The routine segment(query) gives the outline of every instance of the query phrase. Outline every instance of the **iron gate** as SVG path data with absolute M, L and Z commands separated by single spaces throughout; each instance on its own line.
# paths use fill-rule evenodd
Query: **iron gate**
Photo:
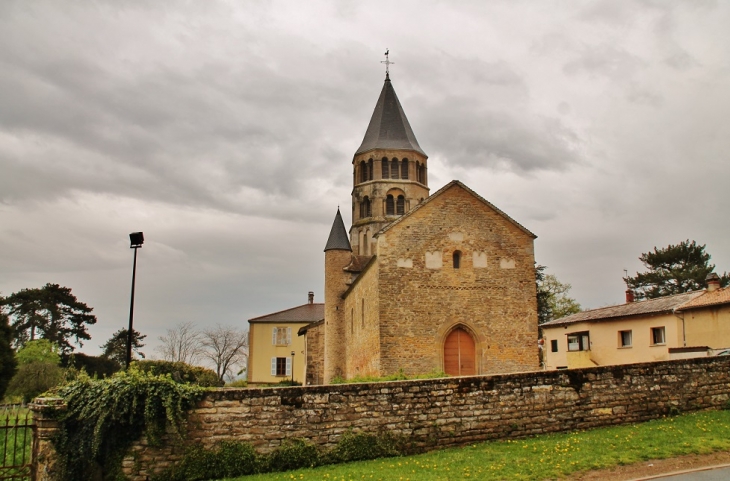
M 18 405 L 0 406 L 0 480 L 15 481 L 31 481 L 31 476 L 33 452 L 32 445 L 35 428 L 30 411 L 26 408 Z

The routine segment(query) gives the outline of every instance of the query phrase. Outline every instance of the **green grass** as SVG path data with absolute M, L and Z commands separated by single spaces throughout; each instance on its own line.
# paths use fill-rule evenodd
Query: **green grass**
M 730 450 L 730 410 L 703 412 L 668 418 L 640 424 L 597 429 L 588 431 L 541 436 L 527 439 L 486 442 L 459 448 L 447 449 L 414 456 L 382 459 L 279 473 L 248 476 L 234 479 L 244 481 L 285 480 L 443 480 L 466 479 L 493 480 L 540 480 L 561 478 L 577 472 L 630 464 L 644 460 L 666 458 L 688 454 L 703 454 L 718 451 Z

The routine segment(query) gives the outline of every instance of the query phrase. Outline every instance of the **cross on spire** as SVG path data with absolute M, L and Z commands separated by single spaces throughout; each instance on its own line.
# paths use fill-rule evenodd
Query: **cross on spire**
M 385 56 L 386 60 L 379 62 L 386 65 L 386 80 L 389 80 L 389 65 L 394 64 L 394 62 L 389 61 L 389 49 L 386 49 Z

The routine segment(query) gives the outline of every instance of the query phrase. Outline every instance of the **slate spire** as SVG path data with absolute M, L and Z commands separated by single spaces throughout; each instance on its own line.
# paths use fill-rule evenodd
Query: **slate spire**
M 352 251 L 348 236 L 339 208 L 338 209 L 331 230 L 331 231 L 324 250 L 326 252 L 330 250 L 343 250 Z
M 355 155 L 374 149 L 413 150 L 425 156 L 425 152 L 421 149 L 398 99 L 390 79 L 386 73 L 386 79 L 363 140 Z

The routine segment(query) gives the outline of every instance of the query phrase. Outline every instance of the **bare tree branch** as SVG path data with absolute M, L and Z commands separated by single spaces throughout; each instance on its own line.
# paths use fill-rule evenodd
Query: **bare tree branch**
M 216 372 L 221 382 L 226 374 L 232 377 L 232 369 L 234 366 L 244 364 L 248 356 L 248 333 L 239 329 L 218 324 L 215 328 L 204 330 L 202 333 L 202 345 L 203 347 L 202 356 L 208 359 L 215 365 Z
M 203 353 L 202 334 L 196 330 L 192 322 L 179 324 L 173 329 L 167 329 L 167 336 L 161 336 L 158 338 L 162 344 L 159 349 L 164 360 L 175 362 L 182 362 L 193 365 L 197 363 Z

